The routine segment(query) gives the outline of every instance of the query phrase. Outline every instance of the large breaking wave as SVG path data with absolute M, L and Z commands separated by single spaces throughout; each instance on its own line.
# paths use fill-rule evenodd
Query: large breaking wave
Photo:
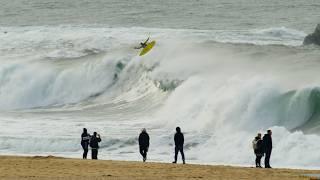
M 180 126 L 186 135 L 186 153 L 188 161 L 201 163 L 234 164 L 251 165 L 253 157 L 250 142 L 257 132 L 263 132 L 270 128 L 274 131 L 274 150 L 271 162 L 277 166 L 294 167 L 320 167 L 318 160 L 320 156 L 315 153 L 320 147 L 316 142 L 320 140 L 317 134 L 319 127 L 320 80 L 317 76 L 319 49 L 315 47 L 300 47 L 305 33 L 284 28 L 273 28 L 261 30 L 235 31 L 211 31 L 133 28 L 73 27 L 62 26 L 58 27 L 9 27 L 0 29 L 7 32 L 0 35 L 4 40 L 0 42 L 0 94 L 1 126 L 8 127 L 0 133 L 0 148 L 1 153 L 38 154 L 52 153 L 67 156 L 76 156 L 80 150 L 78 137 L 82 127 L 101 132 L 105 140 L 102 143 L 102 158 L 137 160 L 136 145 L 136 137 L 141 127 L 148 127 L 151 137 L 150 158 L 156 161 L 170 161 L 172 154 L 172 135 L 175 126 Z M 137 56 L 138 52 L 132 48 L 148 34 L 157 41 L 157 45 L 150 53 L 143 57 Z

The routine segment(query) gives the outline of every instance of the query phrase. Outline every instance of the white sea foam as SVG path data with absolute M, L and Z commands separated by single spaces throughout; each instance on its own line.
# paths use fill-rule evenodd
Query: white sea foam
M 176 126 L 181 126 L 186 138 L 186 155 L 189 162 L 201 163 L 251 165 L 254 158 L 250 143 L 257 132 L 264 132 L 269 128 L 273 130 L 274 148 L 271 163 L 277 167 L 320 167 L 319 156 L 315 152 L 319 147 L 315 142 L 319 141 L 320 137 L 314 134 L 306 135 L 317 130 L 318 124 L 318 85 L 320 80 L 318 76 L 318 50 L 306 47 L 291 47 L 299 45 L 305 33 L 284 28 L 272 28 L 263 30 L 233 31 L 180 30 L 166 29 L 85 27 L 60 26 L 58 27 L 7 27 L 8 34 L 1 34 L 0 54 L 0 91 L 1 127 L 6 127 L 0 131 L 0 152 L 6 154 L 52 154 L 76 157 L 80 156 L 79 136 L 83 127 L 87 127 L 90 133 L 97 131 L 102 135 L 101 152 L 101 159 L 115 159 L 136 160 L 140 159 L 137 149 L 137 136 L 141 128 L 146 127 L 151 136 L 150 159 L 156 161 L 171 161 L 173 146 L 172 137 Z M 145 56 L 139 57 L 133 47 L 145 38 L 147 33 L 157 40 L 156 47 Z

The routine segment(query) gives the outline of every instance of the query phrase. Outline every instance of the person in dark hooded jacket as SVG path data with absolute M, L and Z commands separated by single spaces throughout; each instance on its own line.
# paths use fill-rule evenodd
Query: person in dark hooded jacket
M 175 152 L 174 161 L 171 163 L 177 163 L 177 158 L 179 150 L 180 152 L 182 157 L 183 163 L 184 165 L 185 163 L 185 158 L 183 149 L 184 143 L 184 136 L 182 132 L 181 134 L 181 130 L 180 127 L 176 127 L 176 132 L 174 136 L 175 148 Z
M 269 130 L 268 129 L 267 134 L 264 135 L 263 140 L 263 144 L 265 156 L 265 168 L 271 168 L 270 164 L 270 160 L 272 149 L 272 132 L 273 131 Z
M 96 133 L 98 132 L 94 132 L 93 136 L 91 136 L 90 143 L 90 145 L 92 153 L 92 159 L 99 159 L 97 158 L 98 154 L 99 144 L 97 143 L 101 142 L 101 139 L 99 134 Z
M 84 151 L 83 154 L 83 159 L 87 159 L 88 147 L 89 145 L 90 135 L 91 134 L 87 133 L 87 129 L 85 128 L 83 128 L 83 132 L 81 136 L 81 145 Z
M 148 133 L 147 133 L 145 128 L 143 128 L 142 131 L 139 136 L 139 146 L 140 154 L 141 154 L 143 158 L 143 162 L 145 162 L 147 158 L 147 154 L 149 147 L 149 141 L 150 139 Z
M 263 147 L 263 143 L 261 137 L 261 133 L 258 133 L 258 134 L 253 141 L 253 146 L 254 152 L 256 156 L 256 161 L 255 159 L 256 166 L 257 168 L 261 168 L 261 159 L 263 156 L 264 152 Z

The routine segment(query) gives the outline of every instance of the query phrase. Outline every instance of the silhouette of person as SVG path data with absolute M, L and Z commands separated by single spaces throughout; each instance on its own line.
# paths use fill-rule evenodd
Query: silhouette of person
M 254 152 L 256 156 L 256 161 L 255 159 L 256 166 L 257 168 L 261 168 L 261 159 L 264 153 L 263 152 L 263 143 L 261 137 L 261 132 L 260 134 L 259 132 L 253 141 L 253 146 Z
M 185 163 L 185 158 L 183 149 L 184 141 L 184 136 L 182 132 L 181 134 L 181 130 L 180 127 L 176 127 L 176 132 L 174 136 L 175 148 L 175 152 L 174 161 L 171 163 L 177 163 L 177 158 L 179 150 L 180 152 L 182 157 L 183 163 L 184 165 Z
M 145 162 L 147 158 L 147 154 L 149 147 L 149 141 L 150 139 L 148 133 L 147 133 L 145 128 L 143 128 L 139 136 L 139 146 L 140 154 L 141 154 L 143 158 L 143 162 Z
M 91 135 L 90 144 L 90 145 L 92 153 L 92 159 L 99 159 L 97 158 L 98 154 L 99 144 L 97 143 L 101 142 L 101 140 L 100 135 L 95 132 L 94 132 L 92 137 Z
M 145 42 L 140 42 L 140 46 L 139 47 L 135 47 L 135 49 L 139 49 L 144 48 L 147 46 L 147 42 L 149 41 L 149 36 Z
M 270 164 L 270 160 L 272 149 L 272 132 L 273 131 L 269 130 L 268 129 L 267 134 L 264 135 L 263 139 L 263 143 L 264 151 L 266 156 L 265 157 L 265 168 L 271 168 Z
M 83 133 L 81 135 L 81 145 L 83 149 L 84 153 L 83 151 L 83 159 L 87 159 L 88 148 L 90 139 L 90 134 L 87 133 L 87 129 L 85 128 L 83 128 Z

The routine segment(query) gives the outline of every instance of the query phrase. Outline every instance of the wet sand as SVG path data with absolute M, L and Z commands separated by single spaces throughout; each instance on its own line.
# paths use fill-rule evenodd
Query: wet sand
M 101 160 L 92 160 L 72 159 L 48 156 L 50 157 L 42 157 L 38 156 L 32 157 L 6 156 L 0 156 L 0 179 L 18 179 L 47 180 L 60 179 L 89 180 L 93 179 L 138 180 L 155 180 L 174 179 L 178 180 L 193 179 L 206 179 L 210 180 L 215 179 L 251 179 L 249 180 L 262 179 L 270 180 L 279 179 L 311 179 L 308 177 L 302 175 L 304 174 L 320 174 L 320 170 L 277 169 L 261 169 L 246 167 L 221 166 L 181 164 L 161 163 L 150 163 Z

